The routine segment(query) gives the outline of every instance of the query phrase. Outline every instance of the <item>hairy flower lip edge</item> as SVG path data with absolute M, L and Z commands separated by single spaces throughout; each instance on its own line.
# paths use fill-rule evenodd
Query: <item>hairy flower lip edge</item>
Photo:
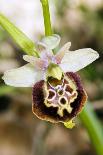
M 43 112 L 38 110 L 42 110 L 37 107 L 34 107 L 34 103 L 35 105 L 34 100 L 33 91 L 32 94 L 32 111 L 39 119 L 48 121 L 52 123 L 57 123 L 61 122 L 64 123 L 74 119 L 76 116 L 77 118 L 77 116 L 81 111 L 86 102 L 87 98 L 87 95 L 85 91 L 82 86 L 80 79 L 80 78 L 76 73 L 76 77 L 75 77 L 74 73 L 75 75 L 75 73 L 69 72 L 71 73 L 65 73 L 70 75 L 69 76 L 73 77 L 74 75 L 75 80 L 80 87 L 78 88 L 80 88 L 80 92 L 82 95 L 82 97 L 80 99 L 79 107 L 77 107 L 74 114 L 73 113 L 74 116 L 68 119 L 64 120 L 60 121 L 62 120 L 55 120 L 55 119 L 51 117 L 50 119 L 50 117 L 45 115 L 46 114 L 41 113 Z M 43 80 L 40 82 L 45 82 Z M 40 84 L 39 81 L 38 84 Z M 79 77 L 79 82 L 78 80 Z M 37 110 L 36 112 L 34 111 Z M 34 90 L 34 87 L 33 88 Z M 40 112 L 37 112 L 38 111 Z

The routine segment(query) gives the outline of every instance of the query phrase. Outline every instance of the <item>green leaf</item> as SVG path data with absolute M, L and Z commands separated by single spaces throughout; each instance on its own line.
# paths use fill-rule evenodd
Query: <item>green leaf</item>
M 21 31 L 12 23 L 3 15 L 0 13 L 0 24 L 11 36 L 15 41 L 24 51 L 25 52 L 29 55 L 33 55 L 39 57 L 39 56 L 36 50 L 34 42 L 33 42 Z
M 91 139 L 92 144 L 93 144 L 96 151 L 97 155 L 103 155 L 103 128 L 101 124 L 101 123 L 96 115 L 96 113 L 94 111 L 92 106 L 93 106 L 92 104 L 88 102 L 81 113 L 79 114 L 81 115 L 79 115 L 82 122 L 86 128 L 88 132 L 89 136 Z

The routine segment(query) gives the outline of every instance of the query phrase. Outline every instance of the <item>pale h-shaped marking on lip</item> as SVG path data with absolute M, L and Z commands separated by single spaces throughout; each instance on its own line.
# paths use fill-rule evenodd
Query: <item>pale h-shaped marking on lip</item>
M 57 113 L 62 117 L 63 117 L 63 110 L 65 109 L 69 112 L 67 113 L 71 113 L 73 108 L 71 107 L 69 102 L 67 98 L 64 96 L 62 97 L 60 97 L 59 100 L 59 104 Z M 67 102 L 65 104 L 61 103 L 62 98 L 63 99 Z
M 72 112 L 73 108 L 71 105 L 72 101 L 73 103 L 74 101 L 77 97 L 77 89 L 75 85 L 71 79 L 67 79 L 66 77 L 66 79 L 68 83 L 64 83 L 64 77 L 62 82 L 58 81 L 55 81 L 55 78 L 54 81 L 50 81 L 51 83 L 48 82 L 49 85 L 45 84 L 46 95 L 45 100 L 44 102 L 47 107 L 55 107 L 53 108 L 57 107 L 58 108 L 57 110 L 57 114 L 62 117 L 63 117 L 64 113 L 64 110 L 68 110 L 66 111 L 70 114 Z M 55 86 L 55 82 L 57 82 L 58 85 Z M 54 82 L 54 85 L 51 84 Z M 60 95 L 60 91 L 62 91 L 61 93 Z M 64 103 L 64 104 L 62 103 L 63 101 Z M 60 83 L 62 84 L 59 84 Z

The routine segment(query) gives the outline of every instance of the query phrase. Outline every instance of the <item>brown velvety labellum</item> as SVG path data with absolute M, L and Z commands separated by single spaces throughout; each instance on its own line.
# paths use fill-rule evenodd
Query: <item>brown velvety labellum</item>
M 48 81 L 46 82 L 42 80 L 38 82 L 34 85 L 33 90 L 32 99 L 33 97 L 32 109 L 33 113 L 39 118 L 43 120 L 49 121 L 55 123 L 68 121 L 77 116 L 77 115 L 81 110 L 85 103 L 87 99 L 87 97 L 86 93 L 83 88 L 81 83 L 80 78 L 76 73 L 71 72 L 67 72 L 61 81 L 57 81 L 55 78 L 54 81 L 52 77 L 52 79 L 48 79 Z

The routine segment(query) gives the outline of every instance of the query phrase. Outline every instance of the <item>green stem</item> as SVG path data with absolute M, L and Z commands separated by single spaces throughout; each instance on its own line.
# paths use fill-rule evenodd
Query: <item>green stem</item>
M 50 18 L 49 5 L 48 0 L 41 0 L 42 7 L 44 20 L 45 34 L 47 36 L 48 36 L 52 35 L 52 31 Z
M 88 103 L 82 112 L 81 111 L 80 118 L 87 130 L 92 142 L 97 153 L 97 155 L 103 155 L 103 139 L 102 128 L 99 121 L 98 120 L 93 110 L 91 105 Z M 43 12 L 44 21 L 45 31 L 45 35 L 47 36 L 52 35 L 52 31 L 50 17 L 49 7 L 48 0 L 41 0 Z
M 82 122 L 86 128 L 88 132 L 89 136 L 91 139 L 92 144 L 93 144 L 95 149 L 97 153 L 97 155 L 103 155 L 103 130 L 101 125 L 98 119 L 97 118 L 97 117 L 94 111 L 93 110 L 93 109 L 90 103 L 87 103 L 87 104 L 83 110 L 80 115 L 80 118 Z

